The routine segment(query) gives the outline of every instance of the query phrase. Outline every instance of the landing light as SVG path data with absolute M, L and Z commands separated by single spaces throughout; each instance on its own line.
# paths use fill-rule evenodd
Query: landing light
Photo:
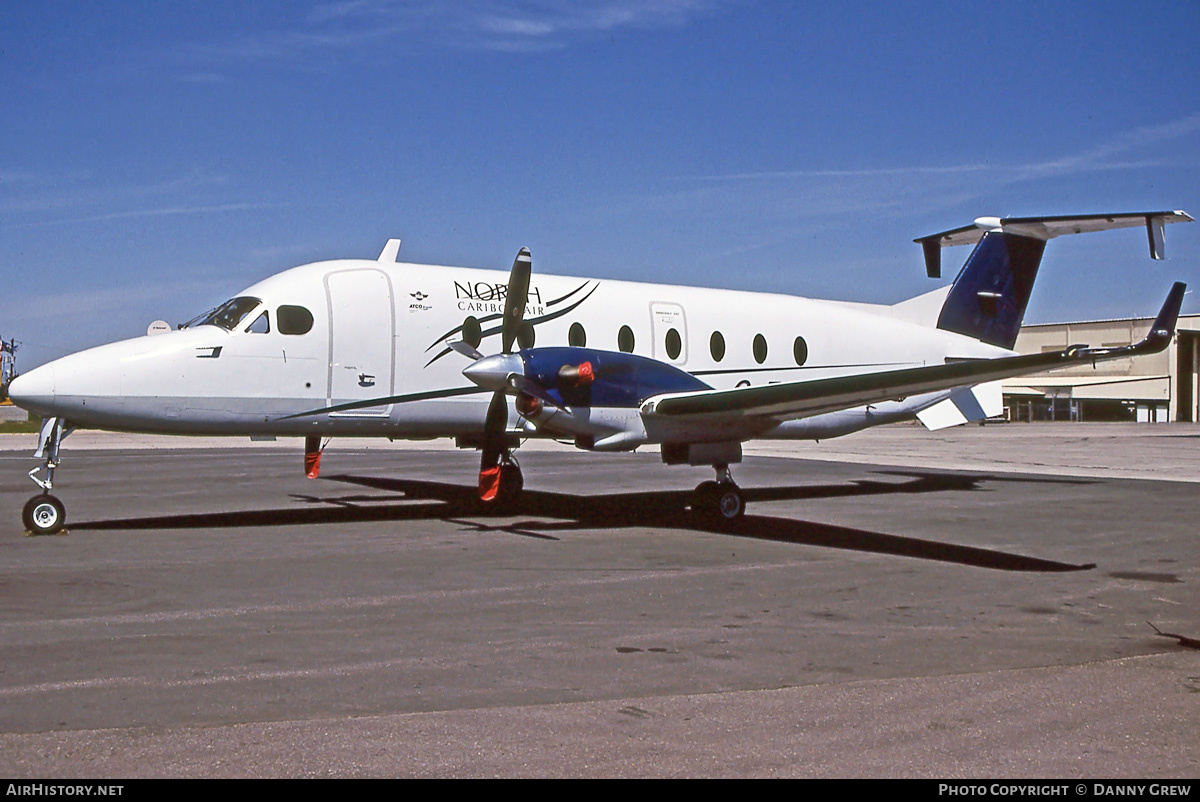
M 519 414 L 527 418 L 531 417 L 542 411 L 544 405 L 542 401 L 537 398 L 520 392 L 516 397 L 515 406 Z

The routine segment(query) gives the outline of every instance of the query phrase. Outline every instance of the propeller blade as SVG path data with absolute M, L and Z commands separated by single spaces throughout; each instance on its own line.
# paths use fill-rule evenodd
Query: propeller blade
M 487 411 L 482 440 L 481 471 L 498 465 L 505 446 L 508 416 L 508 404 L 505 391 L 497 391 L 493 395 Z
M 481 452 L 481 460 L 479 476 L 479 488 L 480 498 L 484 501 L 493 501 L 499 493 L 502 470 L 500 465 L 505 446 L 505 435 L 507 427 L 508 409 L 506 394 L 502 391 L 494 392 L 486 415 Z
M 529 249 L 523 247 L 519 252 L 513 264 L 509 281 L 502 324 L 502 353 L 507 354 L 512 353 L 512 347 L 522 322 L 525 311 L 531 272 L 531 255 Z
M 451 349 L 460 354 L 476 361 L 483 358 L 484 355 L 473 346 L 463 340 L 451 342 L 448 345 Z
M 520 374 L 511 374 L 508 379 L 510 386 L 519 392 L 538 399 L 547 405 L 561 411 L 566 411 L 565 407 L 550 397 L 544 387 Z

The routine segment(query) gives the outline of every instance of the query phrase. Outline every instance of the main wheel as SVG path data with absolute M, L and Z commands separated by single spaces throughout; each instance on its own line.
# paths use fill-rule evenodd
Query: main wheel
M 745 511 L 745 502 L 737 485 L 730 483 L 720 484 L 716 504 L 716 512 L 721 520 L 730 522 L 741 518 Z
M 739 486 L 730 482 L 705 481 L 696 488 L 693 495 L 692 510 L 702 523 L 710 525 L 721 525 L 730 523 L 742 517 L 746 508 Z
M 53 495 L 43 494 L 32 498 L 25 504 L 22 514 L 22 520 L 27 530 L 35 534 L 52 534 L 61 530 L 65 524 L 65 507 L 61 501 Z
M 523 489 L 523 477 L 520 467 L 513 461 L 498 466 L 499 475 L 495 485 L 495 492 L 486 497 L 481 494 L 479 503 L 484 511 L 497 513 L 507 511 L 516 505 Z
M 501 472 L 499 496 L 499 501 L 504 504 L 509 505 L 515 504 L 523 491 L 523 475 L 519 466 L 515 462 L 501 466 Z

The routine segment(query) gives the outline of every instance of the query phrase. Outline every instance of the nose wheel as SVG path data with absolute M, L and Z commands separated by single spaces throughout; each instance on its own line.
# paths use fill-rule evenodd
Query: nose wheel
M 47 493 L 32 498 L 25 504 L 22 514 L 22 520 L 27 530 L 32 533 L 42 535 L 54 534 L 62 530 L 66 520 L 65 507 L 59 498 Z

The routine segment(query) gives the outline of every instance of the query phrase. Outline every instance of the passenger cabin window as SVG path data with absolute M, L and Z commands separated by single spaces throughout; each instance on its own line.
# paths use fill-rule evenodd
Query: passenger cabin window
M 526 349 L 533 348 L 536 340 L 535 330 L 532 324 L 525 320 L 520 326 L 517 333 L 517 342 L 521 349 Z
M 635 345 L 634 333 L 628 325 L 623 325 L 618 332 L 618 347 L 621 352 L 632 353 L 634 349 Z
M 682 345 L 680 333 L 674 328 L 670 328 L 667 332 L 665 338 L 665 346 L 668 357 L 673 360 L 678 358 L 681 352 Z
M 710 352 L 714 362 L 721 362 L 726 352 L 726 345 L 723 335 L 718 331 L 714 331 L 710 338 Z
M 753 342 L 753 354 L 757 363 L 762 364 L 766 360 L 768 351 L 767 342 L 764 336 L 760 333 L 755 336 Z
M 314 320 L 309 310 L 302 306 L 290 305 L 282 305 L 277 308 L 276 322 L 280 333 L 287 335 L 300 335 L 308 333 L 312 328 Z
M 482 337 L 482 332 L 480 322 L 473 316 L 468 316 L 464 321 L 461 332 L 463 341 L 474 348 L 479 347 Z
M 575 347 L 586 347 L 586 333 L 584 328 L 580 323 L 576 322 L 569 327 L 568 340 L 570 346 Z
M 270 332 L 270 326 L 268 317 L 268 313 L 265 311 L 258 316 L 250 326 L 245 329 L 246 333 L 253 333 L 262 334 Z
M 803 337 L 797 336 L 794 341 L 793 352 L 795 361 L 798 366 L 802 366 L 806 363 L 808 356 L 808 347 L 806 342 Z

